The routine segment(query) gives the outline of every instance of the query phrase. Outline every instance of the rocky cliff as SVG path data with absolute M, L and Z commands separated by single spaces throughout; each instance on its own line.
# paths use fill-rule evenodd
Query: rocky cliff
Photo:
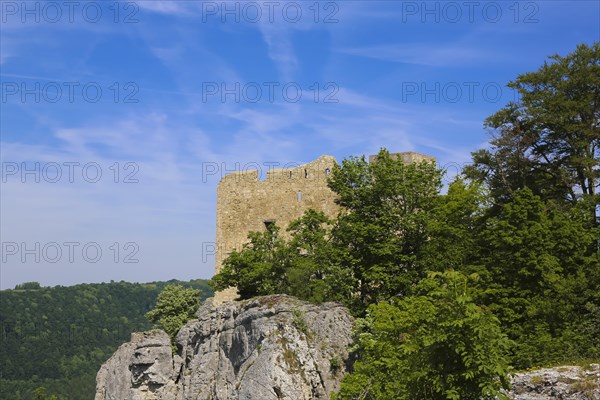
M 240 302 L 232 302 L 214 306 L 209 298 L 199 310 L 198 318 L 187 323 L 180 331 L 176 339 L 178 351 L 173 356 L 168 336 L 162 330 L 133 334 L 130 342 L 122 345 L 98 372 L 95 400 L 223 400 L 244 399 L 248 400 L 287 399 L 291 400 L 329 399 L 331 393 L 338 389 L 341 378 L 345 372 L 353 320 L 345 308 L 335 303 L 312 305 L 287 296 L 268 296 Z
M 600 400 L 600 365 L 592 363 L 583 367 L 577 366 L 563 366 L 551 368 L 547 368 L 518 373 L 513 376 L 511 380 L 512 387 L 508 395 L 511 400 L 548 400 L 552 399 L 571 400 Z
M 162 330 L 133 334 L 130 342 L 123 344 L 101 368 L 97 376 L 96 400 L 254 400 L 285 399 L 292 400 L 329 399 L 332 392 L 336 391 L 345 372 L 353 320 L 345 308 L 335 303 L 313 305 L 282 295 L 261 297 L 241 302 L 231 302 L 215 306 L 209 298 L 199 310 L 198 318 L 187 323 L 177 335 L 177 354 L 173 355 L 169 337 Z M 591 364 L 585 367 L 567 366 L 518 373 L 512 377 L 512 388 L 507 394 L 511 400 L 600 400 L 600 364 Z

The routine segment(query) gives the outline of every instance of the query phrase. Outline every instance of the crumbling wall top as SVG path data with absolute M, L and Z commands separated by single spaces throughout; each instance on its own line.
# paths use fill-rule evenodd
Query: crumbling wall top
M 250 170 L 236 171 L 222 177 L 218 186 L 227 185 L 225 186 L 235 185 L 244 186 L 245 184 L 253 186 L 259 185 L 263 182 L 273 182 L 290 183 L 308 180 L 309 181 L 320 180 L 325 181 L 331 172 L 336 162 L 334 156 L 323 155 L 315 160 L 305 164 L 298 165 L 288 168 L 270 168 L 266 171 L 265 178 L 261 181 L 258 170 Z

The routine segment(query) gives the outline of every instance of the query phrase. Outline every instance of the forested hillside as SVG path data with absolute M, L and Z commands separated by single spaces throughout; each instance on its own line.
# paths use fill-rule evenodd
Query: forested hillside
M 93 399 L 96 374 L 101 364 L 124 342 L 129 340 L 131 332 L 147 330 L 152 327 L 144 314 L 154 307 L 158 295 L 166 285 L 174 283 L 200 290 L 202 300 L 208 297 L 213 293 L 204 280 L 183 282 L 173 280 L 168 282 L 138 283 L 116 282 L 96 284 L 84 284 L 67 287 L 42 287 L 32 282 L 20 285 L 13 290 L 0 291 L 0 399 L 42 399 L 51 398 L 80 400 Z

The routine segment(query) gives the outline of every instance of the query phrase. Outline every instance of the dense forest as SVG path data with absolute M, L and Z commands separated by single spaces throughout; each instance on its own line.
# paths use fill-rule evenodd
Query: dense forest
M 357 317 L 353 372 L 346 376 L 337 399 L 416 400 L 501 398 L 510 371 L 600 357 L 600 43 L 579 46 L 568 56 L 553 55 L 539 70 L 520 75 L 507 85 L 519 93 L 519 101 L 510 103 L 484 121 L 492 136 L 487 148 L 473 153 L 472 163 L 443 192 L 441 183 L 444 172 L 429 162 L 405 165 L 383 148 L 374 162 L 368 163 L 363 156 L 346 159 L 334 169 L 328 185 L 336 194 L 343 211 L 334 219 L 311 209 L 287 227 L 270 226 L 266 232 L 250 232 L 248 244 L 225 259 L 223 269 L 211 280 L 215 290 L 237 285 L 241 298 L 284 292 L 313 302 L 340 301 Z
M 117 282 L 71 286 L 41 287 L 37 282 L 30 282 L 15 286 L 14 290 L 0 290 L 0 399 L 27 399 L 42 400 L 47 399 L 92 400 L 95 390 L 95 376 L 102 363 L 108 359 L 119 345 L 129 340 L 131 332 L 148 330 L 153 326 L 144 315 L 154 307 L 159 293 L 170 283 L 200 290 L 200 296 L 202 300 L 213 294 L 204 280 L 182 282 L 173 280 L 168 282 L 137 283 Z

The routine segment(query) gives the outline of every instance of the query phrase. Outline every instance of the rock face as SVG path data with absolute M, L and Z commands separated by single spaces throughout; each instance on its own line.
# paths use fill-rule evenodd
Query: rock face
M 335 303 L 312 305 L 287 296 L 267 296 L 239 302 L 228 302 L 215 307 L 209 298 L 199 310 L 198 319 L 190 321 L 179 331 L 177 338 L 178 353 L 173 357 L 168 336 L 162 330 L 132 334 L 132 341 L 121 346 L 101 368 L 97 376 L 96 400 L 250 400 L 287 399 L 292 400 L 329 399 L 331 393 L 337 390 L 346 369 L 353 320 L 345 308 Z
M 165 399 L 169 398 L 174 399 L 173 394 L 178 392 L 174 382 L 176 378 L 170 341 L 168 335 L 161 330 L 141 333 L 133 333 L 130 342 L 123 344 L 119 348 L 107 362 L 103 364 L 97 375 L 97 387 L 95 399 L 118 400 Z M 161 388 L 162 396 L 156 396 L 156 388 Z
M 571 400 L 600 400 L 600 364 L 590 364 L 583 368 L 576 366 L 564 366 L 552 368 L 548 368 L 515 374 L 512 380 L 512 387 L 508 395 L 511 400 L 548 400 L 552 399 Z

